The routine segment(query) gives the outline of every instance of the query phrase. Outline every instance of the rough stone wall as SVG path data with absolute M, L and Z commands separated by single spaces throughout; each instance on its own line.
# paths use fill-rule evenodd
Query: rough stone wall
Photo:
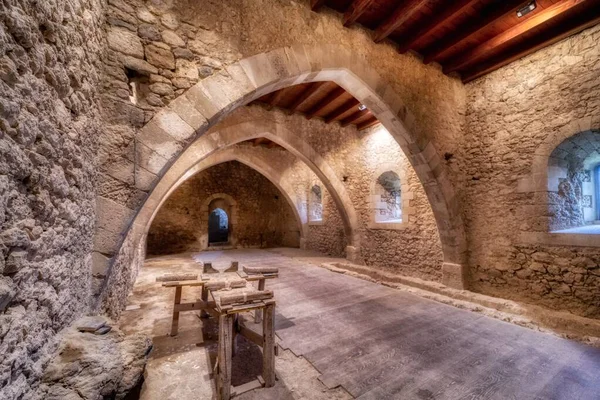
M 224 193 L 232 197 L 237 203 L 237 222 L 230 233 L 230 238 L 234 234 L 239 247 L 279 247 L 284 246 L 299 247 L 300 229 L 289 205 L 284 197 L 269 180 L 249 167 L 236 161 L 232 161 L 211 167 L 192 177 L 178 188 L 163 205 L 155 217 L 148 234 L 147 247 L 148 254 L 168 254 L 186 251 L 197 251 L 206 247 L 205 241 L 208 230 L 204 202 L 213 194 Z
M 586 117 L 595 118 L 600 114 L 600 25 L 583 32 L 524 58 L 467 85 L 468 97 L 467 125 L 459 165 L 466 172 L 464 209 L 472 274 L 472 288 L 483 293 L 493 293 L 498 296 L 541 303 L 552 307 L 568 309 L 584 315 L 600 317 L 600 295 L 597 277 L 598 265 L 592 248 L 538 246 L 525 243 L 520 239 L 522 232 L 547 232 L 549 218 L 547 192 L 519 193 L 517 181 L 531 171 L 535 152 L 545 138 L 572 122 Z M 588 257 L 589 261 L 582 261 L 580 257 Z
M 97 88 L 99 80 L 100 60 L 104 47 L 102 2 L 98 0 L 38 1 L 3 0 L 0 5 L 0 399 L 25 398 L 35 387 L 54 347 L 56 334 L 90 307 L 92 238 L 94 232 L 96 156 L 100 124 Z

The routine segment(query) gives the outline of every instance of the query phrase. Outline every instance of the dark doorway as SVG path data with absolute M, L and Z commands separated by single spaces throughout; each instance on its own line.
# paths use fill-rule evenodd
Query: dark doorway
M 210 213 L 209 218 L 208 224 L 209 228 L 209 245 L 222 244 L 226 244 L 229 239 L 229 219 L 227 214 L 224 210 L 220 208 L 216 208 Z

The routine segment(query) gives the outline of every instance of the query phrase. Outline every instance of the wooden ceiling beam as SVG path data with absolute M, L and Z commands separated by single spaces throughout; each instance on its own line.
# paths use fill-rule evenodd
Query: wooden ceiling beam
M 311 10 L 313 11 L 317 11 L 325 4 L 325 0 L 311 0 Z
M 379 123 L 378 119 L 377 118 L 373 116 L 373 117 L 364 122 L 361 123 L 357 125 L 357 129 L 360 130 L 366 129 Z
M 253 146 L 257 146 L 264 142 L 266 139 L 264 137 L 260 137 L 255 139 L 254 138 Z
M 296 112 L 299 107 L 307 100 L 318 91 L 321 87 L 328 82 L 314 82 L 307 87 L 297 98 L 294 102 L 289 108 L 291 113 Z
M 326 116 L 325 121 L 327 124 L 335 120 L 347 112 L 358 107 L 360 103 L 357 99 L 353 98 L 343 104 Z
M 563 0 L 547 8 L 542 10 L 529 18 L 483 43 L 455 58 L 451 59 L 444 67 L 444 73 L 450 73 L 458 70 L 465 66 L 469 65 L 494 51 L 498 48 L 507 44 L 525 34 L 531 30 L 536 28 L 586 2 L 586 0 Z
M 376 42 L 380 42 L 401 26 L 413 16 L 423 5 L 430 0 L 409 0 L 401 3 L 394 11 L 391 16 L 376 28 L 373 40 Z
M 364 110 L 360 110 L 354 113 L 340 121 L 342 127 L 343 127 L 350 125 L 371 112 L 367 109 Z
M 332 91 L 323 99 L 310 109 L 306 114 L 307 120 L 312 118 L 328 105 L 340 97 L 347 93 L 343 88 L 337 87 Z
M 537 44 L 530 46 L 511 55 L 492 62 L 479 65 L 462 76 L 464 84 L 470 82 L 484 75 L 502 67 L 525 56 L 580 32 L 595 25 L 600 24 L 600 16 L 595 16 L 595 18 L 577 25 L 557 35 L 553 34 L 547 36 Z
M 525 2 L 522 0 L 502 0 L 499 6 L 473 23 L 467 23 L 453 35 L 446 40 L 437 43 L 430 49 L 424 51 L 424 58 L 423 62 L 427 64 L 433 61 L 437 61 L 441 55 L 451 48 L 475 34 L 487 28 L 504 16 L 511 12 L 515 11 L 517 7 L 521 6 Z
M 424 23 L 421 27 L 412 34 L 402 39 L 402 42 L 397 50 L 401 53 L 404 53 L 412 49 L 415 43 L 420 39 L 428 35 L 437 28 L 444 25 L 451 20 L 465 11 L 469 7 L 478 2 L 480 0 L 457 0 L 454 1 L 440 13 L 433 16 L 429 21 Z
M 284 97 L 287 92 L 285 91 L 290 87 L 285 87 L 275 92 L 275 94 L 269 102 L 267 109 L 270 110 L 277 106 L 278 106 L 278 104 Z
M 373 0 L 354 0 L 344 14 L 343 19 L 343 24 L 346 28 L 351 25 L 357 21 L 360 17 L 368 8 L 372 4 Z

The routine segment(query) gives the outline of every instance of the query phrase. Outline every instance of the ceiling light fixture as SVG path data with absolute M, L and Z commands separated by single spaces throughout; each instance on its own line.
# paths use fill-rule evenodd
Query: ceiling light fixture
M 536 9 L 536 5 L 535 0 L 528 3 L 528 4 L 518 10 L 517 11 L 517 17 L 520 18 L 528 14 L 534 10 Z
M 358 107 L 359 110 L 362 111 L 367 109 L 366 105 L 362 104 L 361 103 Z

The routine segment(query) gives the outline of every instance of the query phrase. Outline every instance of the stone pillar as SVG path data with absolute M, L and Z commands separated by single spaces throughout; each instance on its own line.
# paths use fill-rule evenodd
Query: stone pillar
M 444 262 L 442 266 L 442 284 L 455 289 L 466 290 L 467 288 L 466 272 L 467 270 L 466 266 L 459 264 Z
M 307 239 L 302 237 L 301 236 L 299 244 L 299 248 L 305 250 L 307 249 Z
M 364 263 L 361 257 L 360 252 L 360 248 L 359 248 L 355 246 L 346 246 L 346 259 L 355 264 L 360 264 L 362 265 Z

